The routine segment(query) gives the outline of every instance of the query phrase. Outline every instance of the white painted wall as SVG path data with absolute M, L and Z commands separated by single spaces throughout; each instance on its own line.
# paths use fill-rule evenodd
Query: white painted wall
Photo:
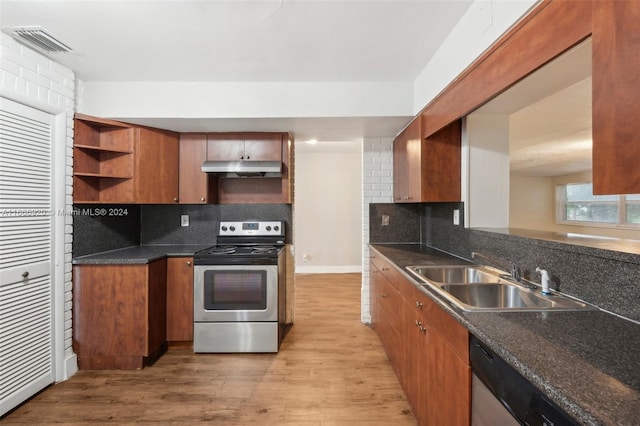
M 361 239 L 362 220 L 361 213 L 362 171 L 362 141 L 351 142 L 341 141 L 339 142 L 319 142 L 313 145 L 302 142 L 296 142 L 295 215 L 295 264 L 297 273 L 338 273 L 361 272 Z
M 512 174 L 510 179 L 509 196 L 509 227 L 516 228 L 550 231 L 554 230 L 555 220 L 555 188 L 551 177 L 533 177 L 516 175 Z
M 504 33 L 522 18 L 539 0 L 510 0 L 506 1 L 476 0 L 444 41 L 436 53 L 414 82 L 414 112 L 417 113 L 439 94 L 445 87 L 487 49 Z
M 233 118 L 252 117 L 256 118 L 327 117 L 412 116 L 412 82 L 194 82 L 85 82 L 82 112 L 103 117 L 162 118 Z
M 361 299 L 361 320 L 366 323 L 371 323 L 369 297 L 369 229 L 369 204 L 374 203 L 393 203 L 393 138 L 367 138 L 363 140 L 362 169 L 362 276 Z
M 468 170 L 462 169 L 462 179 L 466 179 L 467 195 L 465 202 L 465 226 L 469 227 L 494 228 L 503 228 L 509 226 L 509 115 L 493 115 L 471 114 L 466 117 L 466 139 L 467 149 L 463 150 L 469 157 L 464 161 L 468 166 Z
M 54 225 L 53 257 L 54 263 L 54 323 L 55 379 L 59 381 L 68 378 L 77 371 L 77 360 L 72 347 L 72 328 L 71 324 L 72 306 L 72 283 L 71 279 L 72 263 L 72 216 L 68 214 L 72 211 L 73 118 L 75 105 L 75 76 L 73 72 L 42 55 L 20 44 L 4 33 L 0 33 L 1 58 L 0 63 L 0 96 L 54 115 L 53 184 L 55 208 L 53 221 Z

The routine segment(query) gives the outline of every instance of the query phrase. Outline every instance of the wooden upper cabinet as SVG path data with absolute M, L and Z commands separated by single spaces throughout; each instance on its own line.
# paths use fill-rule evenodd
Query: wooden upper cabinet
M 202 165 L 207 158 L 207 134 L 203 133 L 186 133 L 180 135 L 179 183 L 179 202 L 182 204 L 195 204 L 214 203 L 217 201 L 216 194 L 216 188 L 217 182 L 215 177 L 201 171 Z
M 74 122 L 74 203 L 174 203 L 178 201 L 178 134 L 162 130 L 136 126 L 112 120 L 76 114 Z
M 137 141 L 137 148 L 135 152 L 136 164 L 134 179 L 136 186 L 135 202 L 142 204 L 162 204 L 177 203 L 179 199 L 178 174 L 179 160 L 179 137 L 177 133 L 147 128 L 136 129 L 139 134 Z
M 593 93 L 592 125 L 593 129 L 593 184 L 594 194 L 625 194 L 640 193 L 640 133 L 638 129 L 638 118 L 640 118 L 640 43 L 640 1 L 593 1 L 592 47 Z
M 101 119 L 77 114 L 74 123 L 74 152 L 73 165 L 74 187 L 74 203 L 128 203 L 133 202 L 134 194 L 134 158 L 135 130 L 132 126 L 117 121 Z
M 394 142 L 393 150 L 394 160 L 394 201 L 397 203 L 413 203 L 422 201 L 421 192 L 422 179 L 421 162 L 421 156 L 422 146 L 420 134 L 420 130 L 421 122 L 419 118 L 410 123 L 398 136 Z
M 208 135 L 207 159 L 211 161 L 282 161 L 282 134 L 278 133 L 214 133 Z
M 426 138 L 422 152 L 422 171 L 423 175 L 422 186 L 422 201 L 451 202 L 461 201 L 461 120 L 457 120 L 437 132 Z
M 406 129 L 405 129 L 396 137 L 393 143 L 393 180 L 394 202 L 399 203 L 404 202 L 408 202 L 409 192 L 408 171 L 407 166 L 409 160 L 408 155 Z
M 421 137 L 422 133 L 421 129 L 423 117 L 418 116 L 395 140 L 393 149 L 394 159 L 394 203 L 406 203 L 460 201 L 461 195 L 460 185 L 461 173 L 461 122 L 458 120 L 425 139 Z

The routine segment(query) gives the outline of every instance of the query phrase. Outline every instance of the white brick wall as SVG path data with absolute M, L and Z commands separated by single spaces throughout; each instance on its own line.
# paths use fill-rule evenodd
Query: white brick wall
M 0 95 L 31 107 L 48 112 L 55 116 L 56 129 L 54 135 L 54 170 L 62 170 L 56 175 L 58 179 L 54 193 L 59 200 L 57 207 L 64 206 L 64 212 L 72 212 L 73 119 L 75 104 L 75 74 L 70 70 L 33 50 L 22 45 L 4 33 L 0 33 Z M 72 253 L 71 248 L 73 223 L 71 214 L 56 214 L 57 226 L 64 229 L 60 233 L 62 241 L 56 242 L 57 254 L 64 249 L 63 268 L 57 270 L 54 299 L 62 308 L 56 307 L 56 320 L 62 324 L 56 327 L 55 347 L 57 359 L 64 352 L 64 360 L 56 359 L 56 381 L 72 376 L 77 368 L 76 359 L 72 349 L 71 304 L 72 297 L 71 268 Z M 64 173 L 64 179 L 59 178 Z
M 393 203 L 393 138 L 372 138 L 363 140 L 363 179 L 362 242 L 363 264 L 361 295 L 361 320 L 366 323 L 370 323 L 369 288 L 369 203 Z

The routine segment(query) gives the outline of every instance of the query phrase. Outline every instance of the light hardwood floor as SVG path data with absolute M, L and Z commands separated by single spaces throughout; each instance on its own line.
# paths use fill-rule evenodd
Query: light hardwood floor
M 360 274 L 314 274 L 296 276 L 296 323 L 287 334 L 278 354 L 193 354 L 190 348 L 173 348 L 152 366 L 138 371 L 81 371 L 67 381 L 51 386 L 4 418 L 2 424 L 91 424 L 107 422 L 122 424 L 141 423 L 186 425 L 206 422 L 218 425 L 299 425 L 304 426 L 347 425 L 416 425 L 416 421 L 375 333 L 360 321 Z

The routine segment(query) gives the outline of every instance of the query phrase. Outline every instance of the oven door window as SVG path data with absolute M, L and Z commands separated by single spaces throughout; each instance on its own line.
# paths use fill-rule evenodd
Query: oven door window
M 204 272 L 204 309 L 220 311 L 231 310 L 266 310 L 267 306 L 267 275 L 266 271 L 256 270 L 249 271 L 225 270 L 210 271 Z

